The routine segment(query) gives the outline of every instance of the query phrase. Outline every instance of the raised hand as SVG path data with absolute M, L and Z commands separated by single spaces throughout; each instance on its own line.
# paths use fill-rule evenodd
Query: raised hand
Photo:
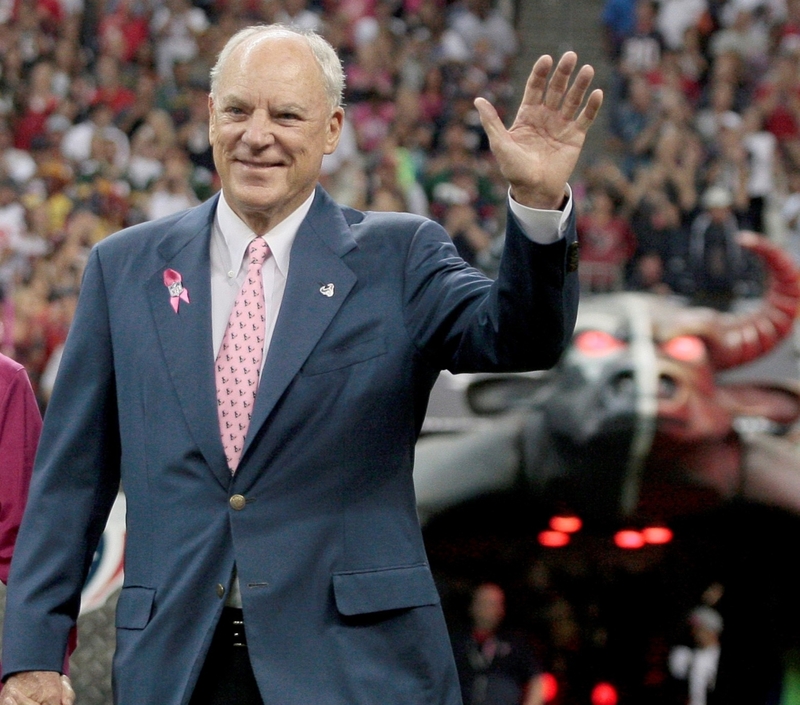
M 594 76 L 594 69 L 588 65 L 581 67 L 570 85 L 577 63 L 577 55 L 571 51 L 564 53 L 551 75 L 554 60 L 548 55 L 541 56 L 535 63 L 527 82 L 522 101 L 512 126 L 506 130 L 493 106 L 483 98 L 477 98 L 475 102 L 483 126 L 488 136 L 491 149 L 505 178 L 510 184 L 512 197 L 520 203 L 530 207 L 549 209 L 558 208 L 563 201 L 566 183 L 577 163 L 588 130 L 594 122 L 603 100 L 603 92 L 595 88 L 583 103 Z

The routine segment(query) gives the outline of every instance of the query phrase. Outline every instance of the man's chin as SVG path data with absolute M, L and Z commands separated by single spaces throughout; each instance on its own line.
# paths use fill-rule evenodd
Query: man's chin
M 256 212 L 271 208 L 285 199 L 285 195 L 272 185 L 260 183 L 245 186 L 239 185 L 231 190 L 225 189 L 225 195 L 230 204 L 236 211 L 251 212 Z

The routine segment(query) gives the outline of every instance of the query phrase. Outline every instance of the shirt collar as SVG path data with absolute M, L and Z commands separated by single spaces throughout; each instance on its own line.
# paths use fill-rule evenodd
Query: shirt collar
M 283 276 L 287 276 L 292 245 L 302 222 L 312 205 L 316 191 L 313 191 L 303 204 L 272 229 L 263 235 L 278 269 Z M 232 209 L 224 197 L 224 193 L 220 192 L 216 213 L 217 224 L 229 256 L 230 263 L 241 263 L 250 242 L 257 236 Z

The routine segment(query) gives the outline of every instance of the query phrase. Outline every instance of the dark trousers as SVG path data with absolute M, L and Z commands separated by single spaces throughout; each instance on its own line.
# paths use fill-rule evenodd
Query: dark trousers
M 218 624 L 209 650 L 189 705 L 263 705 L 250 662 L 242 617 L 242 610 L 226 607 Z

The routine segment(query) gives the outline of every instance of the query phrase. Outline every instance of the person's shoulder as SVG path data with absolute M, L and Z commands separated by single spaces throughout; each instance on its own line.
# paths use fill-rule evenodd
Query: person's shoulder
M 216 196 L 207 201 L 199 205 L 188 208 L 169 215 L 128 226 L 110 235 L 95 245 L 95 249 L 103 256 L 149 249 L 174 232 L 185 233 L 188 229 L 198 234 L 211 227 L 215 210 Z
M 11 358 L 0 353 L 0 399 L 5 399 L 9 393 L 13 394 L 12 389 L 20 389 L 19 385 L 25 380 L 24 384 L 29 384 L 27 381 L 27 374 L 23 365 L 17 362 Z
M 411 243 L 419 242 L 449 240 L 447 233 L 438 223 L 424 216 L 407 212 L 359 210 L 348 205 L 337 203 L 320 188 L 321 198 L 313 205 L 308 217 L 315 228 L 329 231 L 337 230 L 339 226 L 347 230 L 346 240 L 352 239 L 358 246 L 381 247 L 387 246 L 397 252 L 406 252 Z
M 11 358 L 1 353 L 0 354 L 0 377 L 5 379 L 18 374 L 23 369 L 23 365 L 17 362 Z
M 432 249 L 439 251 L 443 243 L 452 245 L 452 239 L 440 224 L 433 220 L 421 215 L 403 212 L 365 211 L 360 219 L 350 224 L 350 230 L 355 240 L 360 246 L 380 249 L 383 252 L 393 252 L 405 259 L 411 251 L 428 252 Z
M 416 223 L 420 224 L 431 219 L 422 215 L 398 211 L 384 211 L 360 210 L 350 206 L 338 204 L 348 224 L 352 225 L 364 222 L 370 224 L 374 224 L 391 222 L 406 223 Z
M 342 207 L 343 214 L 350 227 L 357 231 L 361 230 L 369 232 L 380 232 L 388 236 L 395 234 L 407 236 L 416 232 L 421 228 L 427 225 L 436 225 L 431 219 L 421 215 L 406 212 L 384 211 L 361 211 L 347 207 Z

